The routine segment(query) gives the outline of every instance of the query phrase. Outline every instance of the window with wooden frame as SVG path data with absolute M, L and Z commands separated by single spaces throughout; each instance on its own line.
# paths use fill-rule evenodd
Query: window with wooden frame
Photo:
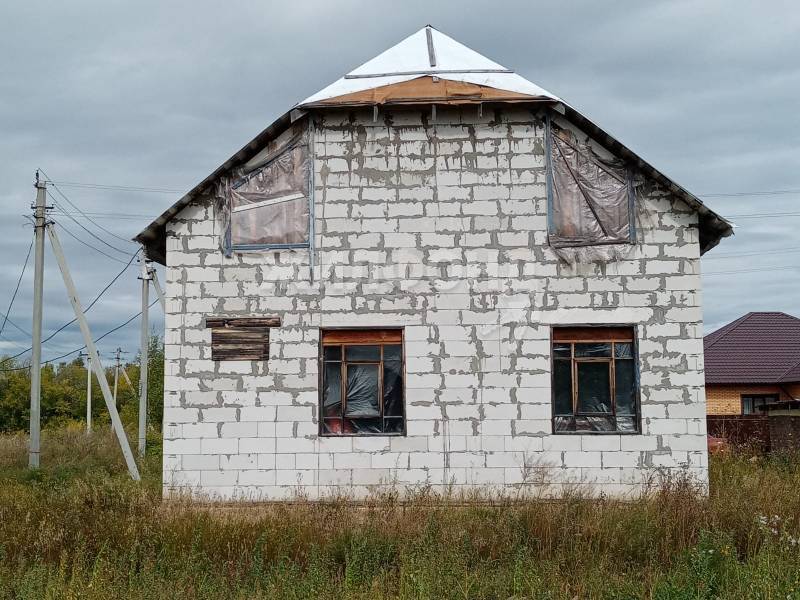
M 634 332 L 632 327 L 566 327 L 552 329 L 552 385 L 553 433 L 639 433 L 639 394 Z
M 321 358 L 320 435 L 403 435 L 405 431 L 404 386 L 404 368 L 402 330 L 328 330 L 322 332 Z

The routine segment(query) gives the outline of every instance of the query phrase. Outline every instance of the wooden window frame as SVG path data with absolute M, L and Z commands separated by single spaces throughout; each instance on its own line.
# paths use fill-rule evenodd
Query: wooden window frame
M 553 327 L 551 338 L 551 424 L 553 434 L 579 435 L 583 434 L 602 435 L 635 435 L 641 433 L 640 390 L 638 372 L 638 357 L 635 330 L 633 326 L 596 326 L 594 327 Z M 579 411 L 579 389 L 578 366 L 584 363 L 604 363 L 608 365 L 611 409 L 610 413 Z M 616 415 L 616 361 L 631 361 L 634 369 L 634 415 Z M 554 398 L 555 390 L 555 362 L 570 362 L 570 393 L 572 408 L 571 414 L 556 414 Z M 605 417 L 614 420 L 614 429 L 609 431 L 580 429 L 558 430 L 555 423 L 558 418 L 596 418 Z M 583 343 L 595 343 L 610 344 L 610 354 L 606 357 L 577 357 L 575 346 Z M 631 358 L 621 358 L 616 356 L 615 348 L 618 343 L 631 344 Z M 621 430 L 615 425 L 618 416 L 633 419 L 635 426 L 631 431 Z M 568 344 L 570 348 L 570 357 L 557 357 L 555 350 L 556 344 L 561 345 Z
M 405 366 L 406 362 L 403 329 L 330 329 L 321 331 L 319 357 L 319 436 L 324 437 L 401 437 L 406 435 L 407 416 L 406 405 Z M 347 396 L 347 371 L 351 365 L 375 365 L 378 369 L 378 390 L 379 416 L 346 416 Z M 384 413 L 384 347 L 399 345 L 401 349 L 400 360 L 400 372 L 402 383 L 402 417 L 386 417 Z M 340 385 L 341 416 L 325 418 L 324 403 L 326 363 L 337 363 L 341 364 Z M 345 422 L 354 418 L 372 418 L 380 420 L 383 432 L 345 432 Z M 380 346 L 380 356 L 378 360 L 346 360 L 346 348 L 353 346 Z M 325 360 L 324 352 L 327 347 L 340 347 L 340 360 Z M 399 431 L 385 432 L 386 418 L 398 420 L 402 425 Z M 340 421 L 340 433 L 326 431 L 325 421 Z

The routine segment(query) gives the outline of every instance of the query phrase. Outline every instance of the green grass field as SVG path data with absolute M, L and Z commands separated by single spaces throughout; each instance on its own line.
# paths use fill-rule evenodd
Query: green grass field
M 456 505 L 421 491 L 406 504 L 385 496 L 355 508 L 344 501 L 250 506 L 235 508 L 196 505 L 180 502 L 160 503 L 160 451 L 155 440 L 143 465 L 143 483 L 130 482 L 112 435 L 105 429 L 89 438 L 76 426 L 43 432 L 42 471 L 26 470 L 25 436 L 0 436 L 0 596 L 11 598 L 670 598 L 800 598 L 800 457 L 784 456 L 752 459 L 745 453 L 712 459 L 710 496 L 702 497 L 684 482 L 668 482 L 649 496 L 632 502 L 569 498 L 559 501 L 496 501 L 491 504 Z

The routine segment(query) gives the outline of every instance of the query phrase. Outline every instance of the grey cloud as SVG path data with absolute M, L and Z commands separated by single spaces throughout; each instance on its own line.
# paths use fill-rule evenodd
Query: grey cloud
M 88 0 L 44 6 L 33 2 L 5 6 L 0 21 L 0 173 L 3 222 L 0 310 L 6 306 L 32 233 L 21 215 L 30 213 L 33 172 L 40 165 L 56 180 L 189 189 L 286 109 L 429 22 L 450 35 L 556 93 L 693 192 L 702 193 L 800 188 L 800 113 L 796 108 L 800 79 L 800 12 L 792 2 L 758 4 L 742 1 L 582 2 L 402 2 L 226 2 L 129 3 Z M 797 271 L 767 271 L 705 277 L 705 318 L 709 330 L 750 310 L 783 310 L 800 314 Z M 740 220 L 737 234 L 709 254 L 703 271 L 746 270 L 798 264 L 794 253 L 713 260 L 715 253 L 749 252 L 800 245 L 796 233 L 800 217 Z M 85 211 L 156 216 L 180 194 L 142 194 L 64 187 L 68 196 Z M 118 271 L 121 266 L 62 235 L 84 304 Z M 132 269 L 89 315 L 96 335 L 120 323 L 139 310 L 137 273 Z M 799 194 L 788 196 L 709 198 L 708 204 L 724 214 L 800 212 Z M 52 256 L 47 256 L 46 333 L 72 317 Z M 127 239 L 147 224 L 148 218 L 103 218 L 97 222 Z M 26 329 L 30 326 L 30 270 L 11 317 Z M 45 358 L 82 345 L 74 327 L 45 346 Z M 133 324 L 102 345 L 107 352 L 118 344 L 132 351 L 138 346 L 138 330 Z M 19 344 L 27 343 L 19 332 L 7 327 L 2 336 Z M 74 232 L 86 237 L 73 222 L 56 217 Z M 154 327 L 161 327 L 160 310 L 153 308 Z M 136 247 L 113 240 L 132 252 Z

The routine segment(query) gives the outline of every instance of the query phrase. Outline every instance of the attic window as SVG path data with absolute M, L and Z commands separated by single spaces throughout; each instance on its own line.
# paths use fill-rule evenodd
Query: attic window
M 566 247 L 629 243 L 635 241 L 634 218 L 633 220 L 635 196 L 630 172 L 621 161 L 604 159 L 594 152 L 588 144 L 579 144 L 572 132 L 558 127 L 548 121 L 547 138 L 549 219 L 548 224 L 549 242 L 552 247 Z
M 285 140 L 277 140 L 248 165 L 252 170 L 230 187 L 230 247 L 234 250 L 241 250 L 279 247 L 306 247 L 309 241 L 309 173 L 310 165 L 307 139 L 304 134 Z

